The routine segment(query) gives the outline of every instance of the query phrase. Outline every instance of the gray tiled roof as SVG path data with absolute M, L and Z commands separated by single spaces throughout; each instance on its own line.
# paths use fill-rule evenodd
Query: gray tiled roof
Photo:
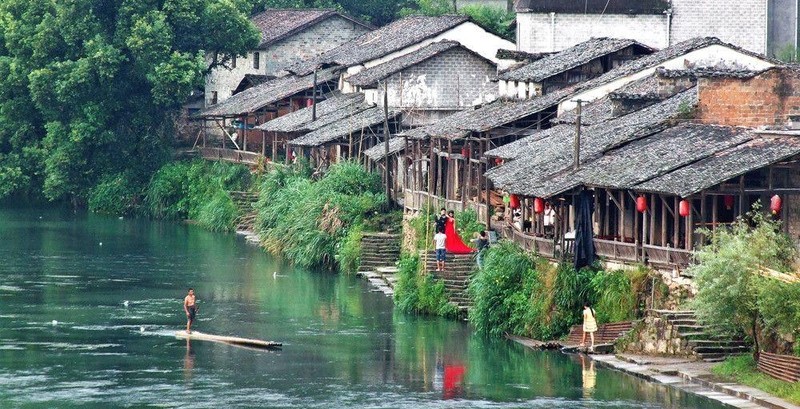
M 721 126 L 684 123 L 629 143 L 605 153 L 597 159 L 581 163 L 580 169 L 576 171 L 568 168 L 550 176 L 540 184 L 531 188 L 528 192 L 537 196 L 548 197 L 570 190 L 581 185 L 621 189 L 630 189 L 638 184 L 704 158 L 745 142 L 752 137 L 746 129 Z
M 473 132 L 484 132 L 513 122 L 555 106 L 563 99 L 571 94 L 571 88 L 565 88 L 543 96 L 519 101 L 510 101 L 498 100 L 474 109 L 463 110 L 441 119 L 434 124 L 415 129 L 410 131 L 409 138 L 441 137 L 451 139 L 459 139 Z
M 555 0 L 515 0 L 515 12 L 548 13 L 553 12 L 557 13 L 580 14 L 662 14 L 671 8 L 669 0 L 593 0 L 577 1 Z
M 437 17 L 421 16 L 410 16 L 393 22 L 374 31 L 370 32 L 315 57 L 294 64 L 286 68 L 290 72 L 303 75 L 313 71 L 314 67 L 321 66 L 338 65 L 346 67 L 357 65 L 403 49 L 440 34 L 468 21 L 469 17 L 461 15 L 446 15 Z
M 360 93 L 356 93 L 342 94 L 337 91 L 328 96 L 325 100 L 317 103 L 317 116 L 316 121 L 312 121 L 312 107 L 307 107 L 290 113 L 264 123 L 256 128 L 266 131 L 281 132 L 297 132 L 316 129 L 322 124 L 326 124 L 334 120 L 340 119 L 350 114 L 368 108 L 364 102 L 364 95 Z
M 382 143 L 380 143 L 364 151 L 364 155 L 371 159 L 371 160 L 376 161 L 383 159 L 385 156 L 385 145 Z M 389 153 L 390 155 L 401 151 L 405 149 L 405 139 L 401 137 L 392 137 L 389 141 Z
M 713 45 L 723 45 L 730 48 L 751 56 L 768 60 L 765 56 L 752 52 L 722 41 L 714 37 L 697 37 L 678 43 L 649 55 L 633 60 L 618 67 L 598 77 L 582 83 L 577 86 L 576 93 L 601 86 L 620 78 L 625 77 L 650 68 L 654 68 L 665 62 L 686 54 L 692 51 L 704 48 Z
M 313 73 L 305 76 L 288 75 L 283 77 L 276 78 L 236 94 L 218 104 L 209 107 L 197 116 L 203 117 L 231 117 L 251 113 L 268 105 L 306 90 L 313 88 Z M 321 83 L 335 80 L 338 76 L 335 70 L 331 68 L 318 72 L 317 83 Z
M 633 186 L 635 190 L 672 194 L 683 197 L 696 193 L 714 186 L 727 180 L 800 154 L 800 138 L 792 137 L 763 137 L 757 136 L 750 141 L 707 157 L 659 176 Z
M 573 165 L 573 143 L 575 132 L 575 125 L 560 125 L 489 151 L 485 154 L 492 156 L 511 159 L 502 165 L 489 170 L 486 174 L 496 185 L 517 193 L 525 194 L 542 185 L 546 179 L 555 173 Z M 653 105 L 617 118 L 599 124 L 583 127 L 581 136 L 581 161 L 588 161 L 598 157 L 603 152 L 625 143 L 662 130 L 687 107 L 696 103 L 696 89 L 693 88 Z
M 370 25 L 346 15 L 338 12 L 333 9 L 268 9 L 251 17 L 250 20 L 261 32 L 261 41 L 258 47 L 262 49 L 269 45 L 288 37 L 332 16 L 340 16 L 353 22 L 353 23 L 372 29 Z
M 360 136 L 361 132 L 367 128 L 377 125 L 382 124 L 384 120 L 384 112 L 382 107 L 375 106 L 338 120 L 295 139 L 290 141 L 290 145 L 303 146 L 319 146 L 336 140 L 352 134 Z M 389 110 L 389 117 L 390 120 L 400 115 L 401 111 L 395 111 Z
M 420 63 L 438 55 L 449 51 L 458 47 L 462 47 L 459 42 L 446 40 L 430 44 L 418 50 L 388 61 L 384 63 L 364 70 L 347 78 L 346 81 L 355 86 L 368 86 L 376 83 L 376 82 L 402 70 Z
M 574 68 L 578 67 L 591 61 L 634 45 L 647 49 L 651 49 L 631 39 L 601 38 L 593 38 L 561 51 L 516 68 L 509 70 L 498 75 L 498 80 L 541 82 L 546 79 Z

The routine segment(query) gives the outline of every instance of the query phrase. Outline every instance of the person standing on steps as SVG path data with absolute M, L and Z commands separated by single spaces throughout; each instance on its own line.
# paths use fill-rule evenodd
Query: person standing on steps
M 436 255 L 437 271 L 444 271 L 445 267 L 446 254 L 445 245 L 447 238 L 446 234 L 444 232 L 444 228 L 440 228 L 442 229 L 438 229 L 436 234 L 434 237 L 434 242 Z
M 448 216 L 445 208 L 441 208 L 440 213 L 440 214 L 435 220 L 435 230 L 437 233 L 440 231 L 444 232 L 445 230 L 446 224 L 448 220 Z
M 591 344 L 589 350 L 593 352 L 594 344 L 594 333 L 598 329 L 595 316 L 595 312 L 588 303 L 584 303 L 583 318 L 583 334 L 581 343 L 581 347 L 585 346 L 586 333 L 590 333 Z
M 184 308 L 187 318 L 186 330 L 187 334 L 191 334 L 191 325 L 195 319 L 198 308 L 197 309 L 195 293 L 193 288 L 189 288 L 186 296 L 184 300 Z
M 479 267 L 482 267 L 482 259 L 484 251 L 489 246 L 489 242 L 485 230 L 483 230 L 478 233 L 475 233 L 477 237 L 472 241 L 476 244 L 477 255 L 476 259 Z

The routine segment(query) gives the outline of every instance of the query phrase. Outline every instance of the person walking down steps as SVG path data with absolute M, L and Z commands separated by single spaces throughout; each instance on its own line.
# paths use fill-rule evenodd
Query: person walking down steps
M 436 255 L 437 271 L 444 271 L 445 267 L 446 253 L 446 243 L 447 237 L 444 232 L 444 228 L 439 228 L 434 236 L 434 243 Z

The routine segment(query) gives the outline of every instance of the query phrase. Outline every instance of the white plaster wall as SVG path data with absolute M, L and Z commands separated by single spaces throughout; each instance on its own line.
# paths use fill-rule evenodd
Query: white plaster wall
M 722 40 L 752 51 L 765 54 L 767 45 L 767 0 L 737 0 L 733 1 L 709 0 L 672 0 L 673 16 L 671 43 L 675 43 L 699 36 L 715 36 Z
M 711 67 L 721 65 L 730 65 L 734 64 L 739 67 L 756 70 L 766 69 L 775 65 L 770 62 L 741 52 L 722 45 L 713 45 L 690 52 L 686 54 L 642 70 L 636 73 L 582 92 L 573 96 L 571 99 L 563 101 L 559 104 L 558 115 L 575 108 L 579 99 L 585 102 L 591 101 L 601 98 L 610 93 L 631 82 L 654 73 L 656 68 L 661 67 L 669 69 L 683 69 L 690 65 L 696 67 Z
M 517 41 L 519 50 L 527 52 L 551 52 L 560 51 L 594 37 L 630 38 L 654 48 L 661 49 L 668 45 L 667 15 L 638 15 L 634 16 L 614 14 L 600 15 L 595 14 L 517 13 Z

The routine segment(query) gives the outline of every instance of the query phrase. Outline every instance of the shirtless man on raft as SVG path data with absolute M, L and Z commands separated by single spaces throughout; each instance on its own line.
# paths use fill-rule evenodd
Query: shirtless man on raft
M 196 301 L 195 294 L 193 288 L 189 288 L 188 293 L 184 300 L 184 309 L 186 313 L 187 317 L 187 321 L 186 330 L 187 334 L 191 332 L 191 325 L 195 318 L 197 311 Z

